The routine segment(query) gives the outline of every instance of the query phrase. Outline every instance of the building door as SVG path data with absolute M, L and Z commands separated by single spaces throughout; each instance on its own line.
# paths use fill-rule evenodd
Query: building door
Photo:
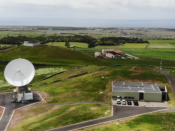
M 139 94 L 139 100 L 144 100 L 144 94 L 145 93 L 141 92 Z
M 162 101 L 166 101 L 167 99 L 167 93 L 166 92 L 162 92 Z

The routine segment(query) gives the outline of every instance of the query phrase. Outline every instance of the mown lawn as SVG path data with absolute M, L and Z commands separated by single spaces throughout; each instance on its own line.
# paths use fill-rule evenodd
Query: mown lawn
M 87 43 L 77 42 L 69 42 L 70 44 L 70 46 L 75 46 L 81 48 L 88 48 L 88 44 Z M 47 43 L 47 45 L 58 46 L 65 47 L 65 42 L 51 42 Z
M 153 113 L 155 114 L 151 114 L 143 115 L 139 116 L 133 119 L 127 120 L 127 119 L 122 121 L 122 120 L 112 122 L 105 124 L 103 124 L 96 126 L 88 128 L 76 130 L 79 131 L 114 131 L 175 131 L 175 113 Z
M 149 40 L 150 44 L 148 47 L 149 48 L 175 48 L 175 40 Z
M 54 128 L 72 124 L 80 122 L 94 119 L 111 115 L 111 106 L 109 105 L 89 104 L 82 105 L 84 104 L 80 105 L 75 105 L 55 106 L 34 106 L 30 107 L 25 110 L 21 110 L 19 115 L 17 115 L 23 118 L 23 120 L 22 121 L 18 121 L 14 127 L 9 129 L 9 131 L 41 131 Z M 106 110 L 107 111 L 109 110 L 108 114 L 105 114 Z

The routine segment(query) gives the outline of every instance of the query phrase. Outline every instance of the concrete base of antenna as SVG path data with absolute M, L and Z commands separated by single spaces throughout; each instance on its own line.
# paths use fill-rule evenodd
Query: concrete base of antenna
M 33 92 L 32 94 L 31 89 L 26 86 L 21 86 L 23 87 L 15 87 L 17 88 L 13 90 L 14 94 L 13 92 L 13 98 L 14 98 L 16 102 L 20 102 L 25 103 L 26 101 L 33 100 Z

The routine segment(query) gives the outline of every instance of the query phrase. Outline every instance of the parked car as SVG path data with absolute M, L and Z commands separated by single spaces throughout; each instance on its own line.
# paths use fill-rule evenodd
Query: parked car
M 132 105 L 132 102 L 129 100 L 127 100 L 127 104 L 130 105 Z
M 138 102 L 139 101 L 135 100 L 133 101 L 135 106 L 139 106 Z
M 121 104 L 121 100 L 119 99 L 117 99 L 117 104 Z
M 124 98 L 122 101 L 122 105 L 126 105 L 126 102 Z

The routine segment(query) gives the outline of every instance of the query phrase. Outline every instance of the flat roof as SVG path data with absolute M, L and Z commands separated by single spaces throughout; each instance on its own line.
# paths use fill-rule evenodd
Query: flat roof
M 122 82 L 113 82 L 112 87 L 113 85 L 112 90 L 114 92 L 136 92 L 151 93 L 161 93 L 161 91 L 157 84 L 155 83 L 138 83 Z

